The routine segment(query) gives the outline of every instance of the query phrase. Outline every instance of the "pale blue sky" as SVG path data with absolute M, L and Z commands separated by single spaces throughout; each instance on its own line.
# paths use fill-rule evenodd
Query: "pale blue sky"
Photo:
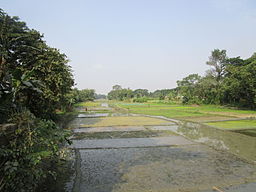
M 0 0 L 0 7 L 10 15 L 19 17 L 31 28 L 38 30 L 43 33 L 47 42 L 50 46 L 58 48 L 69 57 L 78 88 L 93 88 L 99 93 L 108 93 L 114 84 L 119 84 L 126 88 L 145 88 L 151 91 L 156 89 L 171 88 L 176 87 L 176 81 L 192 73 L 204 74 L 208 67 L 205 63 L 208 59 L 211 51 L 216 48 L 227 50 L 228 56 L 239 56 L 246 58 L 256 51 L 256 0 L 250 0 L 42 0 Z

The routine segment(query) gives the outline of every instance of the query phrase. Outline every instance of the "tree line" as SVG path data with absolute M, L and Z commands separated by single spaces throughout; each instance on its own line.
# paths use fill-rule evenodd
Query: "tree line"
M 206 63 L 210 67 L 205 76 L 200 76 L 197 74 L 191 74 L 188 76 L 177 82 L 177 96 L 181 96 L 183 103 L 213 104 L 230 105 L 249 108 L 254 109 L 256 108 L 256 55 L 255 53 L 250 57 L 246 59 L 243 59 L 239 57 L 228 58 L 226 54 L 226 50 L 215 49 L 211 53 L 211 55 Z
M 132 90 L 129 88 L 121 88 L 123 87 L 119 85 L 115 85 L 111 88 L 113 89 L 108 93 L 108 99 L 113 100 L 118 100 L 122 101 L 127 100 L 131 100 L 135 102 L 145 102 L 150 99 L 165 99 L 169 94 L 169 93 L 173 91 L 175 89 L 167 89 L 157 90 L 153 92 L 150 92 L 146 89 L 140 89 Z
M 209 59 L 206 63 L 210 68 L 203 77 L 197 74 L 191 74 L 181 80 L 177 81 L 177 87 L 172 89 L 167 89 L 157 90 L 153 92 L 150 92 L 146 89 L 141 89 L 133 90 L 129 89 L 124 89 L 119 85 L 112 86 L 114 87 L 108 94 L 108 99 L 124 100 L 128 99 L 137 102 L 146 102 L 148 99 L 155 98 L 162 100 L 167 100 L 175 102 L 181 102 L 185 104 L 214 104 L 229 105 L 254 109 L 256 108 L 256 53 L 247 59 L 243 59 L 239 57 L 228 58 L 225 50 L 214 49 L 211 53 Z

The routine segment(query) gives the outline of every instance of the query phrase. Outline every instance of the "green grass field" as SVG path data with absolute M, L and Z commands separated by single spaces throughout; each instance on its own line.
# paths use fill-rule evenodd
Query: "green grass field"
M 230 130 L 236 130 L 249 129 L 253 129 L 255 128 L 256 130 L 256 120 L 237 120 L 233 121 L 229 121 L 215 122 L 205 123 L 208 125 L 220 128 L 222 128 Z
M 234 109 L 216 105 L 186 105 L 176 104 L 154 103 L 117 103 L 116 106 L 127 109 L 131 113 L 144 114 L 148 115 L 163 116 L 176 119 L 185 120 L 202 123 L 223 129 L 232 130 L 256 129 L 256 111 L 248 110 Z M 239 120 L 241 119 L 249 119 L 247 120 Z
M 100 103 L 98 102 L 93 102 L 89 101 L 87 102 L 83 102 L 75 104 L 76 107 L 96 107 L 100 106 Z

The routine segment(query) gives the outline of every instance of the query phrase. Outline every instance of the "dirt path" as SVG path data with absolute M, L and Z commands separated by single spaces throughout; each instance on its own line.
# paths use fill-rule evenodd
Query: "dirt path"
M 252 183 L 248 185 L 240 185 L 242 184 L 255 181 L 256 166 L 226 151 L 219 151 L 208 146 L 194 141 L 177 134 L 177 129 L 181 126 L 174 122 L 162 119 L 142 116 L 130 116 L 126 114 L 119 114 L 113 113 L 107 105 L 103 103 L 102 107 L 108 108 L 109 113 L 93 115 L 93 113 L 81 115 L 73 121 L 72 125 L 74 132 L 73 143 L 71 147 L 75 152 L 76 158 L 75 168 L 76 172 L 73 188 L 74 192 L 82 192 L 86 191 L 91 192 L 166 192 L 187 191 L 185 192 L 202 191 L 207 192 L 219 190 L 226 191 L 255 191 L 256 184 Z

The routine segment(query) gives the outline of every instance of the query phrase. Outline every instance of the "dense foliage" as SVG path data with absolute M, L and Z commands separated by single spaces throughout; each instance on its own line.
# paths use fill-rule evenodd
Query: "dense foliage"
M 96 95 L 95 90 L 91 89 L 86 89 L 80 90 L 76 88 L 75 88 L 67 95 L 69 106 L 69 108 L 73 106 L 76 103 L 89 101 L 93 101 L 96 97 Z
M 135 102 L 140 102 L 138 103 L 146 102 L 150 99 L 159 99 L 161 100 L 168 99 L 173 96 L 177 96 L 177 89 L 167 89 L 157 90 L 153 92 L 150 92 L 146 89 L 138 89 L 134 90 L 123 88 L 119 85 L 115 85 L 112 89 L 108 94 L 108 99 L 113 100 L 121 100 L 119 101 L 129 100 Z
M 133 98 L 134 96 L 133 92 L 132 90 L 128 88 L 129 89 L 124 89 L 119 85 L 116 85 L 112 87 L 114 88 L 108 93 L 108 99 L 113 100 L 119 100 L 121 101 Z
M 169 95 L 173 93 L 175 93 L 175 89 L 160 89 L 162 90 L 157 90 L 149 94 L 150 97 L 157 99 L 163 100 L 169 98 Z
M 211 68 L 204 77 L 200 77 L 199 75 L 195 74 L 190 75 L 177 82 L 178 86 L 179 94 L 183 99 L 183 103 L 188 103 L 221 104 L 228 104 L 255 109 L 256 107 L 256 54 L 255 54 L 249 58 L 244 60 L 239 57 L 231 58 L 226 57 L 226 51 L 224 50 L 215 49 L 212 53 L 207 64 L 211 66 Z
M 5 114 L 8 109 L 12 109 L 21 106 L 25 106 L 34 114 L 38 117 L 47 118 L 51 118 L 54 113 L 55 109 L 67 105 L 65 96 L 71 89 L 74 83 L 70 68 L 67 64 L 68 61 L 65 55 L 60 53 L 57 49 L 51 48 L 42 40 L 42 35 L 37 31 L 29 29 L 24 22 L 19 21 L 18 17 L 10 17 L 2 11 L 0 11 L 0 28 L 1 32 L 0 41 L 0 95 L 1 117 Z M 0 121 L 4 121 L 2 117 Z
M 0 8 L 0 123 L 5 124 L 12 124 L 5 129 L 1 128 L 0 137 L 1 141 L 0 152 L 1 173 L 0 180 L 0 191 L 33 191 L 42 182 L 46 176 L 54 175 L 50 168 L 51 163 L 56 162 L 60 145 L 65 139 L 65 135 L 64 131 L 57 127 L 54 121 L 56 109 L 66 109 L 69 105 L 69 95 L 74 82 L 70 66 L 67 65 L 68 61 L 65 55 L 61 53 L 57 49 L 49 47 L 45 42 L 42 35 L 38 31 L 28 28 L 24 22 L 20 21 L 18 17 L 12 17 L 8 15 Z

